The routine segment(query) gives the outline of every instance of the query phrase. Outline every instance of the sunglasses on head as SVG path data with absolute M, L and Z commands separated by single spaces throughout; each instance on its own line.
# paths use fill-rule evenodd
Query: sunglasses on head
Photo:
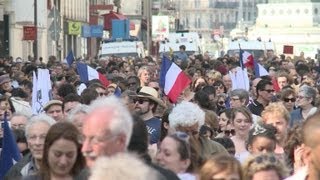
M 223 131 L 226 136 L 231 136 L 229 135 L 234 136 L 235 134 L 235 130 L 233 129 L 229 130 L 227 130 Z
M 275 156 L 263 155 L 259 155 L 261 156 L 257 156 L 255 159 L 255 162 L 258 164 L 260 164 L 267 161 L 273 164 L 274 164 L 278 161 L 277 160 Z
M 109 94 L 105 93 L 99 93 L 99 96 L 107 96 Z
M 283 101 L 287 102 L 292 101 L 290 102 L 295 102 L 296 100 L 296 98 L 284 98 Z
M 178 139 L 188 143 L 189 141 L 189 135 L 187 133 L 178 131 L 174 133 L 170 136 L 176 137 Z

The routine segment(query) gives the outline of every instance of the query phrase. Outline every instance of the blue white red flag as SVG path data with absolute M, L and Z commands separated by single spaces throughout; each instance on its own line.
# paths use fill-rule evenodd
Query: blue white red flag
M 242 69 L 247 68 L 254 68 L 254 59 L 253 55 L 246 51 L 240 50 L 240 64 Z
M 160 73 L 160 87 L 163 88 L 164 93 L 166 94 L 171 102 L 176 103 L 178 98 L 184 89 L 191 83 L 191 79 L 180 69 L 181 68 L 167 58 L 169 57 L 164 56 L 162 59 L 162 63 Z
M 269 75 L 268 71 L 260 64 L 256 61 L 254 61 L 254 69 L 255 77 L 257 78 L 262 76 L 266 76 Z
M 77 63 L 77 71 L 80 77 L 80 80 L 84 83 L 86 83 L 91 80 L 96 79 L 100 80 L 100 81 L 106 88 L 109 84 L 109 82 L 105 76 L 86 64 L 82 63 Z

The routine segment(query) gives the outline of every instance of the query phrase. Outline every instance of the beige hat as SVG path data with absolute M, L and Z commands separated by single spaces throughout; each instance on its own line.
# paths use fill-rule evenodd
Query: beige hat
M 107 88 L 112 88 L 116 89 L 117 88 L 117 84 L 113 83 L 109 84 Z
M 145 98 L 147 98 L 153 101 L 162 106 L 165 106 L 162 100 L 160 99 L 159 98 L 158 92 L 153 88 L 151 87 L 146 86 L 142 87 L 140 91 L 139 91 L 137 95 L 133 95 L 132 97 Z
M 61 102 L 63 101 L 57 100 L 52 100 L 48 102 L 43 108 L 44 111 L 46 111 L 53 105 L 61 105 L 61 107 L 63 103 Z

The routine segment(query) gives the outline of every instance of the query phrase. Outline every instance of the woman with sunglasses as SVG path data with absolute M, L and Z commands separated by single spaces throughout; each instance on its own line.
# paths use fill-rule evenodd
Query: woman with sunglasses
M 193 156 L 191 152 L 191 147 L 189 141 L 189 137 L 186 133 L 177 131 L 173 134 L 169 135 L 163 139 L 159 148 L 159 151 L 156 157 L 158 164 L 164 168 L 168 169 L 172 171 L 177 174 L 180 179 L 185 180 L 189 180 L 196 179 L 195 175 L 193 175 L 196 166 L 196 161 L 193 161 L 193 157 L 197 157 L 193 152 Z
M 250 129 L 246 143 L 246 147 L 250 154 L 269 153 L 273 153 L 276 147 L 276 135 L 275 137 L 276 132 L 276 128 L 271 125 L 261 123 L 257 123 Z
M 249 155 L 249 153 L 246 148 L 245 143 L 246 140 L 251 126 L 252 126 L 253 122 L 251 113 L 248 108 L 247 108 L 243 106 L 241 107 L 232 109 L 231 117 L 230 119 L 233 126 L 235 130 L 235 135 L 230 139 L 234 142 L 235 146 L 235 157 L 242 163 Z
M 230 122 L 231 110 L 232 109 L 225 109 L 219 112 L 218 125 L 219 123 L 218 133 L 219 133 L 216 137 L 216 138 L 227 137 L 231 137 L 235 135 L 235 131 L 233 127 Z
M 295 123 L 301 123 L 305 120 L 310 116 L 314 114 L 317 110 L 317 107 L 315 107 L 315 104 L 317 92 L 316 92 L 315 88 L 312 87 L 307 85 L 304 85 L 300 87 L 296 101 L 296 105 L 298 108 L 291 112 L 290 115 L 291 116 L 290 123 L 289 123 L 291 128 Z
M 282 89 L 282 91 L 280 93 L 280 99 L 283 104 L 288 111 L 288 112 L 292 112 L 294 109 L 295 104 L 296 100 L 296 94 L 294 90 L 289 88 L 285 88 L 287 89 Z
M 276 155 L 270 154 L 260 154 L 253 156 L 249 157 L 243 167 L 244 177 L 244 179 L 249 180 L 281 180 L 287 177 L 288 175 L 288 171 L 284 163 L 275 156 Z

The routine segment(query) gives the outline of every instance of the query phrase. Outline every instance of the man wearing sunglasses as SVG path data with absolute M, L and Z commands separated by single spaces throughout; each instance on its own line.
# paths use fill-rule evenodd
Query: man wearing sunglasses
M 159 98 L 158 92 L 152 87 L 145 86 L 140 89 L 137 95 L 131 96 L 134 98 L 135 110 L 135 111 L 144 121 L 148 130 L 150 144 L 158 143 L 160 139 L 161 127 L 161 120 L 154 115 L 155 112 L 158 105 L 162 105 L 163 107 L 163 103 Z
M 261 116 L 261 113 L 264 109 L 271 101 L 274 94 L 273 84 L 270 80 L 264 79 L 262 79 L 257 85 L 256 89 L 257 99 L 254 100 L 248 107 L 252 113 L 258 116 Z

